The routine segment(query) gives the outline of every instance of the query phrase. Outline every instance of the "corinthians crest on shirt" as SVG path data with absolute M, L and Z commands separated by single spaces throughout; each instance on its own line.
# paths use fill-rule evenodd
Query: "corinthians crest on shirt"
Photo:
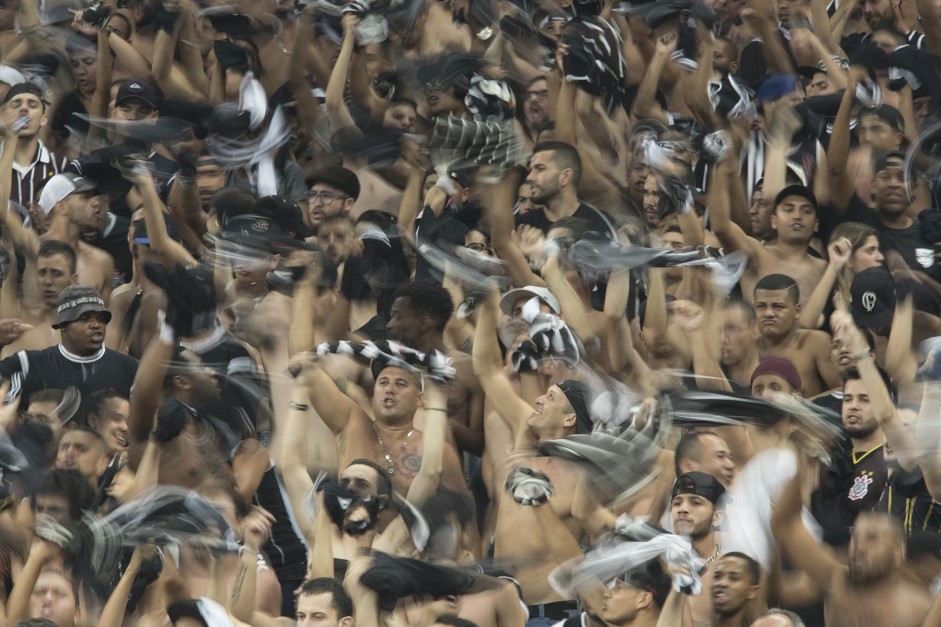
M 915 248 L 916 261 L 923 267 L 927 269 L 933 267 L 935 263 L 935 252 L 933 249 L 923 248 Z
M 854 482 L 849 491 L 848 496 L 850 500 L 854 501 L 863 499 L 868 494 L 869 486 L 873 481 L 871 473 L 867 472 L 863 472 L 860 476 L 854 478 Z

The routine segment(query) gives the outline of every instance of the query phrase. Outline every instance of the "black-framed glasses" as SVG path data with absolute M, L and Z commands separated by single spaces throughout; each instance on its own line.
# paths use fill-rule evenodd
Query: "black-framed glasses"
M 344 200 L 350 197 L 346 195 L 322 191 L 310 191 L 307 197 L 310 202 L 313 202 L 319 199 L 326 205 L 332 204 L 338 200 Z

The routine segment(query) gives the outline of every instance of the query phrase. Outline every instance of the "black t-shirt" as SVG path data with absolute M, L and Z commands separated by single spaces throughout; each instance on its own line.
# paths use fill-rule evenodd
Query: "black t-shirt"
M 832 457 L 832 462 L 823 475 L 820 488 L 814 493 L 812 500 L 812 513 L 821 525 L 826 543 L 835 546 L 843 546 L 849 542 L 851 529 L 857 515 L 862 512 L 876 509 L 887 484 L 887 469 L 881 446 L 869 452 L 854 452 L 850 450 L 848 454 L 835 453 Z
M 21 351 L 0 362 L 0 378 L 11 380 L 10 399 L 20 397 L 22 406 L 26 406 L 32 394 L 43 389 L 64 389 L 71 385 L 77 387 L 83 398 L 95 391 L 112 388 L 129 398 L 138 366 L 138 361 L 126 355 L 105 348 L 97 355 L 90 357 L 82 357 L 68 353 L 60 344 L 38 351 Z
M 840 217 L 839 222 L 854 221 L 870 225 L 877 229 L 879 233 L 880 245 L 883 251 L 896 250 L 909 267 L 917 271 L 923 272 L 936 279 L 941 278 L 935 256 L 935 244 L 927 240 L 922 233 L 921 224 L 916 218 L 911 225 L 904 229 L 896 229 L 887 227 L 880 222 L 875 211 L 866 205 L 859 197 L 854 194 L 844 214 Z
M 588 229 L 596 232 L 603 237 L 616 239 L 617 237 L 610 220 L 602 211 L 581 202 L 571 217 L 585 220 L 588 224 Z M 537 209 L 516 216 L 515 221 L 517 227 L 524 224 L 538 228 L 546 235 L 554 224 L 546 215 L 544 209 Z
M 890 474 L 887 486 L 879 502 L 879 510 L 890 513 L 902 523 L 907 536 L 918 531 L 926 531 L 937 532 L 941 531 L 941 503 L 936 502 L 929 493 L 921 470 L 917 469 L 912 472 L 906 472 L 897 467 Z

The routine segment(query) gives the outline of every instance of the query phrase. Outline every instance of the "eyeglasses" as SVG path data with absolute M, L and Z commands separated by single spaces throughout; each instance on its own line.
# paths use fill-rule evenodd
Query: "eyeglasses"
M 465 247 L 476 252 L 482 253 L 483 252 L 487 252 L 491 249 L 487 244 L 481 243 L 472 243 L 465 245 Z
M 544 101 L 548 99 L 549 95 L 549 90 L 539 90 L 537 91 L 526 91 L 525 95 L 527 99 L 531 98 L 538 101 Z
M 344 200 L 350 197 L 349 196 L 321 191 L 318 192 L 310 191 L 307 197 L 310 202 L 314 202 L 319 199 L 323 204 L 328 205 L 338 200 Z

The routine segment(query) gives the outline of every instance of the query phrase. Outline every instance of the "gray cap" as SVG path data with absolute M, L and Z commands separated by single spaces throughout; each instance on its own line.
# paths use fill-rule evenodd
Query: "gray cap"
M 55 329 L 59 329 L 75 321 L 87 312 L 101 312 L 106 314 L 107 321 L 111 320 L 111 312 L 106 306 L 97 289 L 91 286 L 78 284 L 66 287 L 59 295 L 57 309 L 57 315 L 52 327 Z

